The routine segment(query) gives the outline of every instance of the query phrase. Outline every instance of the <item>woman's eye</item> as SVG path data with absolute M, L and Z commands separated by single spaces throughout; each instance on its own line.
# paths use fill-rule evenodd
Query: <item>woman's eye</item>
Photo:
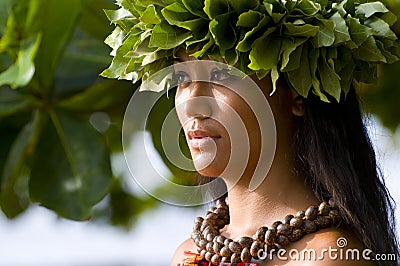
M 178 85 L 182 85 L 188 83 L 192 82 L 191 81 L 190 77 L 186 72 L 182 71 L 177 71 L 175 74 L 175 78 L 177 82 Z
M 218 69 L 216 68 L 212 70 L 211 75 L 211 81 L 222 81 L 231 78 L 231 73 L 230 75 L 227 69 Z

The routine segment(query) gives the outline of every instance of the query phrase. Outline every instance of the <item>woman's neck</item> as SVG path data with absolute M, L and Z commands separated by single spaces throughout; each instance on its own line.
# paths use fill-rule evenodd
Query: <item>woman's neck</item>
M 248 187 L 252 174 L 245 174 L 253 171 L 246 171 L 238 183 L 232 186 L 228 193 L 228 201 L 230 212 L 230 224 L 223 233 L 233 239 L 243 236 L 252 236 L 259 227 L 264 226 L 269 226 L 274 222 L 278 220 L 283 220 L 287 214 L 291 214 L 295 215 L 299 210 L 304 210 L 312 205 L 317 205 L 319 202 L 311 189 L 305 182 L 304 178 L 296 175 L 291 172 L 292 166 L 274 163 L 271 168 L 267 176 L 258 188 L 250 192 Z

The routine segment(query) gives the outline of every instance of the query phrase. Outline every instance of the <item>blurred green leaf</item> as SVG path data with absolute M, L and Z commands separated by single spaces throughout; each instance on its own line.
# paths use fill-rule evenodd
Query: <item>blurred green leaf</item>
M 12 88 L 16 88 L 26 86 L 31 80 L 34 74 L 35 70 L 35 66 L 33 62 L 37 52 L 41 39 L 38 35 L 34 38 L 30 39 L 25 43 L 23 44 L 21 49 L 18 54 L 18 57 L 16 62 L 6 70 L 0 74 L 0 86 L 6 85 L 10 85 Z
M 3 178 L 1 186 L 2 191 L 0 199 L 3 212 L 7 217 L 12 218 L 16 216 L 27 208 L 29 204 L 29 199 L 27 179 L 28 179 L 29 173 L 28 169 L 29 159 L 32 154 L 35 145 L 41 131 L 42 123 L 39 113 L 36 113 L 34 120 L 27 124 L 18 135 L 10 149 L 2 174 Z M 18 189 L 17 186 L 21 184 L 21 179 L 23 181 L 22 188 Z
M 52 83 L 59 59 L 65 47 L 66 43 L 72 32 L 82 7 L 81 0 L 31 0 L 38 3 L 37 14 L 32 15 L 35 19 L 40 21 L 40 27 L 42 35 L 42 41 L 35 60 L 36 68 L 36 73 L 39 85 L 36 90 L 43 91 L 48 91 Z
M 88 219 L 90 217 L 92 206 L 103 198 L 107 192 L 111 179 L 111 172 L 110 161 L 103 140 L 100 135 L 87 121 L 83 121 L 69 114 L 58 111 L 52 111 L 48 120 L 39 139 L 35 151 L 35 155 L 32 162 L 31 175 L 29 186 L 31 198 L 34 202 L 39 202 L 44 206 L 53 210 L 64 217 L 76 220 Z
M 12 90 L 4 86 L 0 88 L 0 119 L 28 109 L 31 107 L 31 102 L 27 96 L 20 93 L 18 91 Z

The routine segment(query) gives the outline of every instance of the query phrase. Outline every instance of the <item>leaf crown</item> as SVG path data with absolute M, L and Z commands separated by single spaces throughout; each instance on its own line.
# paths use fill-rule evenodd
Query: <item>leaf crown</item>
M 133 82 L 146 79 L 159 70 L 172 64 L 176 49 L 182 47 L 189 51 L 195 51 L 191 55 L 199 59 L 206 57 L 232 65 L 247 74 L 255 74 L 261 79 L 270 73 L 274 92 L 278 78 L 283 75 L 289 85 L 305 98 L 312 92 L 323 101 L 328 102 L 330 98 L 339 102 L 343 91 L 345 96 L 353 82 L 371 83 L 377 80 L 377 66 L 382 63 L 392 63 L 400 58 L 399 40 L 390 27 L 396 22 L 397 18 L 381 1 L 349 0 L 338 1 L 326 0 L 153 0 L 117 0 L 120 9 L 105 11 L 110 21 L 116 24 L 116 28 L 105 41 L 113 50 L 111 54 L 113 58 L 111 65 L 101 74 L 106 77 L 132 80 Z

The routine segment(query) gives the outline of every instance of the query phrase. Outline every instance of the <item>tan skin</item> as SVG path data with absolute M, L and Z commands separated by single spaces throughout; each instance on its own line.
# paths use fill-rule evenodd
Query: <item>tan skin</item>
M 281 220 L 288 214 L 294 214 L 312 205 L 318 205 L 319 201 L 315 196 L 311 188 L 304 183 L 304 178 L 293 173 L 294 166 L 292 141 L 298 117 L 303 115 L 303 104 L 296 93 L 286 88 L 278 88 L 276 92 L 271 98 L 268 94 L 271 90 L 271 81 L 267 78 L 260 80 L 253 78 L 266 96 L 271 107 L 275 119 L 277 134 L 277 147 L 275 155 L 270 171 L 259 187 L 252 191 L 248 191 L 249 183 L 260 153 L 260 134 L 255 116 L 244 100 L 231 90 L 222 86 L 211 86 L 205 82 L 191 82 L 178 87 L 175 103 L 185 108 L 177 108 L 178 116 L 183 124 L 183 128 L 186 134 L 193 128 L 199 128 L 212 133 L 217 147 L 217 154 L 212 163 L 203 169 L 197 169 L 201 174 L 207 176 L 219 176 L 227 162 L 226 155 L 230 154 L 231 146 L 228 133 L 220 123 L 207 116 L 200 116 L 196 108 L 190 105 L 190 99 L 200 96 L 212 97 L 233 107 L 243 120 L 250 135 L 250 156 L 245 170 L 238 183 L 229 185 L 231 179 L 228 175 L 223 177 L 228 186 L 234 186 L 229 190 L 228 199 L 230 214 L 230 224 L 223 229 L 221 234 L 234 240 L 244 236 L 252 236 L 260 226 L 270 225 L 277 220 Z M 345 237 L 348 241 L 348 248 L 357 248 L 362 252 L 363 246 L 349 230 L 335 228 L 329 228 L 305 236 L 300 240 L 291 244 L 286 249 L 315 249 L 318 254 L 330 246 L 337 248 L 336 242 L 339 237 Z M 374 265 L 366 261 L 350 261 L 332 260 L 326 255 L 324 260 L 310 261 L 281 260 L 275 259 L 258 265 L 271 265 Z M 197 248 L 191 239 L 187 239 L 178 247 L 172 259 L 171 266 L 175 266 L 182 261 L 184 251 L 196 252 Z M 182 50 L 177 53 L 180 61 L 196 60 Z M 200 156 L 200 151 L 189 144 L 192 157 Z M 191 117 L 188 123 L 183 117 Z M 214 113 L 222 110 L 213 110 Z

